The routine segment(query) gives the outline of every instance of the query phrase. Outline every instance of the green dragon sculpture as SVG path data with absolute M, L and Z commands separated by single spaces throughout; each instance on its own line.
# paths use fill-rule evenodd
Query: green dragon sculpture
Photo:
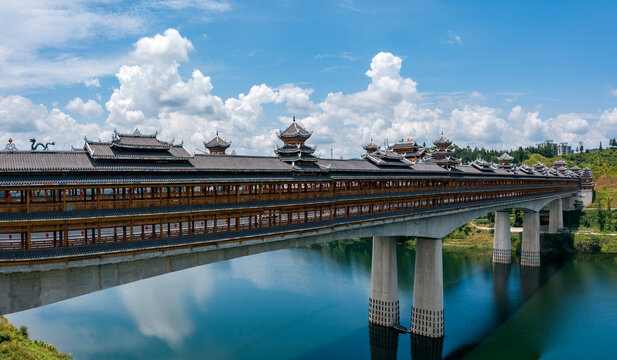
M 48 150 L 48 147 L 51 145 L 55 145 L 55 142 L 50 142 L 45 144 L 38 142 L 40 143 L 36 143 L 36 139 L 35 138 L 31 138 L 33 139 L 30 139 L 31 145 L 31 150 L 37 150 L 40 145 L 42 148 L 42 150 Z

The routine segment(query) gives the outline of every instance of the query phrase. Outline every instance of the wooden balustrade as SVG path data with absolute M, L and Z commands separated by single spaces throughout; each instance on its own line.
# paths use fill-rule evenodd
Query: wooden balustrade
M 445 205 L 468 204 L 472 205 L 478 202 L 578 190 L 578 184 L 564 184 L 563 186 L 490 190 L 453 193 L 435 192 L 424 194 L 404 193 L 395 197 L 377 198 L 373 197 L 354 200 L 326 200 L 321 203 L 306 205 L 293 204 L 262 206 L 258 204 L 241 209 L 195 210 L 182 213 L 155 214 L 137 213 L 130 216 L 112 216 L 101 218 L 88 218 L 64 220 L 60 218 L 19 222 L 0 222 L 0 250 L 19 249 L 33 249 L 87 245 L 123 241 L 138 241 L 176 236 L 206 233 L 213 233 L 279 226 L 371 214 L 384 213 L 403 210 L 426 210 Z M 115 206 L 117 202 L 108 202 Z M 277 194 L 266 194 L 272 196 Z

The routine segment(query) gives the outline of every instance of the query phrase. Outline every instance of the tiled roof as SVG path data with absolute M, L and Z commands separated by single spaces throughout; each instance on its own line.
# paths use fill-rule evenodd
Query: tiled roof
M 279 137 L 282 138 L 301 137 L 305 138 L 309 138 L 310 137 L 312 133 L 306 130 L 296 123 L 294 118 L 294 120 L 291 125 L 284 130 L 279 133 Z
M 207 155 L 197 154 L 189 161 L 196 169 L 203 170 L 227 170 L 250 171 L 262 170 L 265 171 L 290 171 L 290 166 L 284 162 L 280 161 L 278 157 L 239 156 L 219 155 Z
M 374 143 L 372 137 L 370 141 L 368 144 L 367 144 L 363 146 L 363 150 L 364 149 L 368 152 L 373 152 L 378 150 L 380 146 Z
M 172 146 L 166 149 L 160 149 L 157 151 L 134 148 L 128 149 L 120 149 L 113 147 L 111 147 L 109 143 L 87 142 L 85 146 L 93 159 L 106 159 L 129 160 L 145 160 L 168 161 L 188 160 L 192 156 L 181 146 Z
M 444 136 L 442 132 L 440 137 L 434 140 L 433 143 L 437 146 L 444 146 L 446 147 L 452 144 L 452 140 Z
M 228 142 L 220 138 L 217 131 L 216 137 L 211 140 L 208 143 L 204 142 L 204 146 L 207 148 L 228 148 L 231 144 L 231 142 Z
M 504 152 L 498 159 L 500 161 L 512 161 L 513 159 L 513 157 L 509 155 L 510 154 Z
M 62 170 L 74 170 L 93 169 L 94 165 L 87 152 L 83 151 L 17 151 L 13 152 L 0 152 L 0 170 L 40 171 L 43 170 L 51 171 Z

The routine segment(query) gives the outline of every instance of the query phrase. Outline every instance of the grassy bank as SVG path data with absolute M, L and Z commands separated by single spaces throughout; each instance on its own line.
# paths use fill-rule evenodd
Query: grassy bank
M 541 233 L 540 238 L 541 252 L 544 254 L 557 254 L 572 253 L 587 254 L 602 253 L 613 254 L 617 253 L 617 236 L 605 234 L 575 233 L 566 231 L 555 234 Z M 453 232 L 443 239 L 443 248 L 446 250 L 455 250 L 460 249 L 491 252 L 493 245 L 493 230 L 479 229 L 472 225 L 466 224 Z M 511 233 L 512 245 L 513 252 L 520 253 L 521 249 L 521 233 Z
M 0 359 L 39 360 L 72 359 L 71 355 L 59 352 L 53 345 L 46 344 L 41 341 L 33 340 L 29 340 L 26 326 L 18 329 L 8 322 L 4 317 L 0 316 Z

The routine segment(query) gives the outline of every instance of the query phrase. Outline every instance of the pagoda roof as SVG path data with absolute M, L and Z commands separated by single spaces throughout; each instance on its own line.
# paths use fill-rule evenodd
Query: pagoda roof
M 534 170 L 532 168 L 527 165 L 524 164 L 518 168 L 520 171 L 526 174 L 530 174 L 529 175 L 533 174 Z
M 565 161 L 561 160 L 557 160 L 554 162 L 554 166 L 558 168 L 561 167 L 565 167 L 567 165 Z
M 97 160 L 104 160 L 159 161 L 185 161 L 193 157 L 183 148 L 182 144 L 176 145 L 170 145 L 168 149 L 160 148 L 155 151 L 151 148 L 132 148 L 116 147 L 113 142 L 96 142 L 85 139 L 84 150 L 86 150 L 92 159 Z
M 401 142 L 393 144 L 390 148 L 391 148 L 392 150 L 397 149 L 418 148 L 419 147 L 417 143 L 413 140 L 409 138 L 407 142 Z
M 133 134 L 121 134 L 114 129 L 114 132 L 112 138 L 111 146 L 118 148 L 135 149 L 142 149 L 165 150 L 172 148 L 172 143 L 165 142 L 158 139 L 157 138 L 158 131 L 150 135 L 142 135 L 137 128 Z
M 212 148 L 219 148 L 224 149 L 228 148 L 231 144 L 231 142 L 228 142 L 219 137 L 218 131 L 215 137 L 211 140 L 208 142 L 204 142 L 204 146 L 209 149 Z
M 279 132 L 278 134 L 279 138 L 290 138 L 299 137 L 308 139 L 312 134 L 312 132 L 307 131 L 296 122 L 294 117 L 292 124 L 288 126 L 285 130 Z
M 479 170 L 484 171 L 493 171 L 496 169 L 495 165 L 482 159 L 476 159 L 470 164 L 474 167 Z
M 443 135 L 443 132 L 441 132 L 441 136 L 433 141 L 433 143 L 437 146 L 449 146 L 452 144 L 452 140 L 450 139 L 449 139 Z
M 312 154 L 315 150 L 316 148 L 311 146 L 305 145 L 296 146 L 290 145 L 286 145 L 282 147 L 277 147 L 275 151 L 276 154 L 297 154 L 295 153 Z
M 573 172 L 577 172 L 581 170 L 578 166 L 574 165 L 571 169 Z
M 498 159 L 500 161 L 512 161 L 514 158 L 507 153 L 504 152 Z
M 374 143 L 372 137 L 370 141 L 368 144 L 367 144 L 363 146 L 363 150 L 364 149 L 368 152 L 373 152 L 379 150 L 379 145 L 378 145 Z

